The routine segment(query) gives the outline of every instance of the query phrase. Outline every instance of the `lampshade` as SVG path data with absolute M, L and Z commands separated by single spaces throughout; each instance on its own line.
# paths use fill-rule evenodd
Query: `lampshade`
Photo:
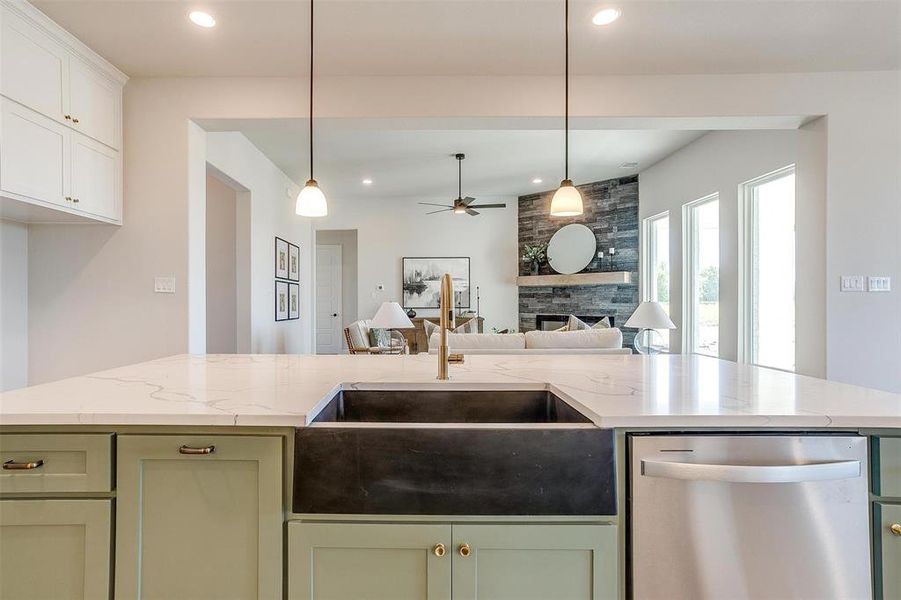
M 326 198 L 323 192 L 318 186 L 316 180 L 310 179 L 298 195 L 296 203 L 296 214 L 308 217 L 319 217 L 326 216 L 328 212 Z
M 624 325 L 626 327 L 646 329 L 675 329 L 676 327 L 658 302 L 652 301 L 646 301 L 641 303 Z
M 582 197 L 578 189 L 574 187 L 571 180 L 566 179 L 561 182 L 560 186 L 552 198 L 550 212 L 550 216 L 575 216 L 583 213 L 583 204 Z
M 401 307 L 398 302 L 383 302 L 373 318 L 371 322 L 371 327 L 390 329 L 400 329 L 413 328 L 414 326 Z

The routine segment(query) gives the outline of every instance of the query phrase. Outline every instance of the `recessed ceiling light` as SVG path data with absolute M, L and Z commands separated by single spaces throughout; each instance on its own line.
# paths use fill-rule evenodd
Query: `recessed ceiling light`
M 373 180 L 369 178 L 365 178 L 362 180 L 362 184 L 367 185 L 371 185 L 373 182 Z
M 197 25 L 206 28 L 211 28 L 216 25 L 216 21 L 213 16 L 208 13 L 201 11 L 193 11 L 189 13 L 189 19 Z
M 637 162 L 624 162 L 619 165 L 619 168 L 624 169 L 633 169 L 638 167 L 639 163 Z
M 616 8 L 606 8 L 597 12 L 592 19 L 592 22 L 596 25 L 601 26 L 610 24 L 616 20 L 621 16 L 621 11 Z
M 543 181 L 540 177 L 536 177 L 532 179 L 532 183 L 535 184 L 539 184 L 543 182 Z

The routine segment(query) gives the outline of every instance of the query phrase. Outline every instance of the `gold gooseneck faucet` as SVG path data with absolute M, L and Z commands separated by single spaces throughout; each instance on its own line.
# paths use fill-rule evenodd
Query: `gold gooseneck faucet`
M 455 320 L 453 302 L 453 288 L 452 279 L 450 273 L 446 273 L 441 277 L 439 297 L 439 344 L 438 355 L 439 359 L 438 380 L 449 380 L 448 367 L 449 362 L 458 363 L 463 363 L 463 354 L 450 354 L 447 342 L 447 331 L 455 327 Z

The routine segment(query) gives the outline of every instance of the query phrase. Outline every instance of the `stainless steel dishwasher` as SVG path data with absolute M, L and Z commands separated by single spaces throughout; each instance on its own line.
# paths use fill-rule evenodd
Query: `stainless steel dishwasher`
M 866 437 L 844 435 L 635 435 L 630 436 L 632 598 L 639 599 L 817 599 L 871 598 Z

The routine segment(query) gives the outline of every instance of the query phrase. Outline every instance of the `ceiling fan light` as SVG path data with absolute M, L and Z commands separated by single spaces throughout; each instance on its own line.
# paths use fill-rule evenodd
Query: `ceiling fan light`
M 297 215 L 308 217 L 320 217 L 327 216 L 328 212 L 326 198 L 315 179 L 311 179 L 306 182 L 304 187 L 300 192 L 297 197 L 295 210 Z
M 555 192 L 551 202 L 550 215 L 562 217 L 565 216 L 575 216 L 583 214 L 583 202 L 581 194 L 569 179 L 566 179 L 561 182 L 560 186 Z
M 464 207 L 454 207 L 453 212 L 455 214 L 465 214 L 466 212 L 466 208 Z

